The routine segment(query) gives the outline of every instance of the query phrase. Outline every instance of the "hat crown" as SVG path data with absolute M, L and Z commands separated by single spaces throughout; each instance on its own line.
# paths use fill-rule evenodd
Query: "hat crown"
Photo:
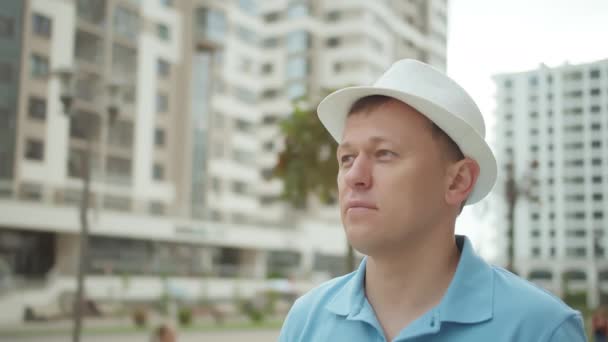
M 442 72 L 427 64 L 411 59 L 404 59 L 394 63 L 373 85 L 375 87 L 392 89 L 411 94 L 430 101 L 455 115 L 468 124 L 483 138 L 485 138 L 485 126 L 482 114 L 473 100 L 463 88 Z

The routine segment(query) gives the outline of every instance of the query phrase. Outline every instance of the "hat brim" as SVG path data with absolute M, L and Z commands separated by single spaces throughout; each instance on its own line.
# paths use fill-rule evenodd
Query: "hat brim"
M 450 136 L 459 147 L 464 155 L 474 160 L 478 163 L 480 171 L 477 181 L 466 203 L 467 205 L 476 203 L 485 197 L 492 189 L 495 183 L 497 175 L 497 165 L 495 157 L 486 141 L 466 122 L 453 113 L 425 99 L 415 95 L 392 89 L 367 86 L 357 86 L 344 88 L 334 92 L 326 97 L 319 105 L 317 111 L 320 120 L 335 140 L 340 143 L 342 138 L 344 126 L 347 114 L 354 102 L 363 97 L 373 95 L 385 95 L 399 100 L 414 108 L 433 122 Z

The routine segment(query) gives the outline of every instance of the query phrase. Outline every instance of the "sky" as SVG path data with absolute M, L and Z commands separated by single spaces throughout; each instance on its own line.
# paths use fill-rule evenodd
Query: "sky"
M 495 87 L 491 76 L 499 73 L 525 71 L 538 68 L 543 63 L 551 68 L 568 62 L 572 64 L 585 63 L 608 58 L 608 0 L 449 0 L 447 73 L 470 93 L 482 111 L 486 124 L 487 140 L 493 141 L 494 114 L 495 104 L 494 99 Z M 480 218 L 475 208 L 466 207 L 458 221 L 456 230 L 469 236 L 475 246 L 484 257 L 492 261 L 496 258 L 497 253 L 495 241 L 496 235 L 489 218 L 493 209 L 488 208 L 489 215 Z

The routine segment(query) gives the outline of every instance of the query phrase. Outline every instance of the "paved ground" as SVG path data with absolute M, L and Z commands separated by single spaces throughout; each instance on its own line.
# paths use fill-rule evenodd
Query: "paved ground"
M 279 330 L 252 330 L 250 331 L 238 331 L 232 332 L 228 331 L 216 332 L 196 332 L 180 333 L 178 336 L 178 342 L 239 342 L 243 341 L 252 342 L 265 342 L 278 340 Z M 81 342 L 150 342 L 150 336 L 143 333 L 131 333 L 127 334 L 108 334 L 93 336 L 84 336 Z M 71 336 L 67 335 L 57 335 L 55 336 L 48 336 L 26 337 L 14 338 L 0 337 L 0 342 L 71 342 Z

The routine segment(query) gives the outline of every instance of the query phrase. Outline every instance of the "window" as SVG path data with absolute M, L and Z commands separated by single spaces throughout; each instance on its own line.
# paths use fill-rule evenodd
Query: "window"
M 540 256 L 540 248 L 538 247 L 533 247 L 532 250 L 532 255 L 533 257 L 537 257 Z
M 595 184 L 600 184 L 602 181 L 602 176 L 593 176 L 592 178 L 592 182 Z
M 171 8 L 173 5 L 173 0 L 160 0 L 161 5 L 165 6 L 163 7 Z
M 9 63 L 4 62 L 0 62 L 0 82 L 3 83 L 12 83 L 13 79 L 13 65 Z
M 28 104 L 28 114 L 30 118 L 38 120 L 45 120 L 46 116 L 46 101 L 44 98 L 34 97 L 30 97 Z
M 34 78 L 43 78 L 47 76 L 49 72 L 49 61 L 47 57 L 36 54 L 32 54 L 30 60 L 30 75 Z
M 98 139 L 100 130 L 100 117 L 94 113 L 90 112 L 85 112 L 79 111 L 74 115 L 70 117 L 71 122 L 70 125 L 70 135 L 72 138 L 85 139 L 90 136 L 94 141 Z
M 158 77 L 163 78 L 168 78 L 170 75 L 170 63 L 163 59 L 158 58 L 157 63 L 157 73 Z
M 26 142 L 26 146 L 25 155 L 26 159 L 30 160 L 34 160 L 41 161 L 44 159 L 44 145 L 42 141 L 37 139 L 28 139 Z
M 23 200 L 34 201 L 42 201 L 42 184 L 26 183 L 21 183 L 19 189 L 19 198 Z
M 114 33 L 123 37 L 131 41 L 135 41 L 137 38 L 139 30 L 139 18 L 137 13 L 119 6 L 115 10 L 113 19 Z
M 327 39 L 326 44 L 327 47 L 336 47 L 340 45 L 341 41 L 342 40 L 338 37 L 331 37 Z
M 600 123 L 592 123 L 591 125 L 591 129 L 595 131 L 596 131 L 600 130 L 601 126 Z
M 592 88 L 590 92 L 592 96 L 596 96 L 600 95 L 600 89 L 598 88 L 594 88 L 593 90 Z
M 590 70 L 590 76 L 592 79 L 599 78 L 600 74 L 600 70 L 598 69 L 594 69 Z
M 329 21 L 336 21 L 340 20 L 341 16 L 341 12 L 336 10 L 332 11 L 331 11 L 326 14 L 326 20 Z
M 601 201 L 603 198 L 603 194 L 601 193 L 594 193 L 593 196 L 593 200 L 597 201 Z
M 161 128 L 156 128 L 155 131 L 154 140 L 155 146 L 159 147 L 163 147 L 165 144 L 165 131 Z
M 252 128 L 252 124 L 250 122 L 240 119 L 236 119 L 235 122 L 235 127 L 238 131 L 245 132 L 250 132 Z
M 271 23 L 276 21 L 279 20 L 280 16 L 280 13 L 276 12 L 272 12 L 265 15 L 264 16 L 264 21 L 268 23 Z
M 14 34 L 15 30 L 14 28 L 15 26 L 14 18 L 8 17 L 1 15 L 0 16 L 0 38 L 12 38 Z
M 154 180 L 160 181 L 164 180 L 164 166 L 158 163 L 154 163 L 153 168 L 153 176 Z
M 100 37 L 96 35 L 86 32 L 79 30 L 76 32 L 75 45 L 75 55 L 77 59 L 93 63 L 99 64 L 103 62 L 103 55 L 101 52 L 103 47 L 103 43 Z
M 279 43 L 279 39 L 275 37 L 270 37 L 272 38 L 268 38 L 264 39 L 262 43 L 263 47 L 268 48 L 272 48 L 277 47 Z
M 600 111 L 600 106 L 596 105 L 593 105 L 591 108 L 591 112 L 594 113 L 599 113 Z
M 50 38 L 52 31 L 52 26 L 51 21 L 48 17 L 35 13 L 33 14 L 32 23 L 33 27 L 32 28 L 33 32 L 37 35 L 46 38 Z
M 254 162 L 255 158 L 253 153 L 248 151 L 237 149 L 236 148 L 233 152 L 233 159 L 239 163 L 246 164 L 250 164 Z
M 287 16 L 289 19 L 293 19 L 303 17 L 308 15 L 309 13 L 309 9 L 307 5 L 303 3 L 294 3 L 289 6 L 287 10 Z
M 131 149 L 133 142 L 133 122 L 125 120 L 117 120 L 112 126 L 108 127 L 107 133 L 108 139 L 108 144 L 112 146 L 123 148 Z
M 165 41 L 169 41 L 170 39 L 170 32 L 168 26 L 167 26 L 164 24 L 157 24 L 157 34 L 159 38 Z
M 168 95 L 164 93 L 160 92 L 157 95 L 156 108 L 157 112 L 159 112 L 163 113 L 168 111 L 168 105 L 169 107 L 168 100 Z
M 247 185 L 243 182 L 238 181 L 234 181 L 232 184 L 232 190 L 234 193 L 241 194 L 245 194 L 246 192 Z
M 150 214 L 155 215 L 164 215 L 165 213 L 165 204 L 159 201 L 151 201 L 149 204 L 148 210 Z
M 104 209 L 120 211 L 129 211 L 131 207 L 131 203 L 129 197 L 123 197 L 111 195 L 106 194 L 103 198 L 103 205 Z
M 534 86 L 538 84 L 538 79 L 535 75 L 531 75 L 533 76 L 530 76 L 529 80 L 529 84 L 532 86 Z
M 306 93 L 306 85 L 303 83 L 298 82 L 296 83 L 292 83 L 288 85 L 287 90 L 287 94 L 288 98 L 292 100 L 295 99 L 299 98 L 305 95 Z
M 133 79 L 135 77 L 137 69 L 137 50 L 120 44 L 114 44 L 112 51 L 112 70 L 113 76 L 118 79 L 125 78 Z
M 87 21 L 96 25 L 102 25 L 105 20 L 105 16 L 106 0 L 76 0 L 77 6 L 77 16 Z
M 287 79 L 298 79 L 305 78 L 308 72 L 308 67 L 307 58 L 302 56 L 303 57 L 299 57 L 291 58 L 287 61 L 287 69 L 286 71 Z
M 237 30 L 237 34 L 240 39 L 245 43 L 254 45 L 257 44 L 257 37 L 254 31 L 251 30 L 242 26 L 238 26 Z
M 107 174 L 106 176 L 109 182 L 116 184 L 126 184 L 130 183 L 131 173 L 131 160 L 123 158 L 117 157 L 108 157 L 106 166 L 107 170 Z
M 241 101 L 248 104 L 252 104 L 256 102 L 257 98 L 256 94 L 254 92 L 242 87 L 236 87 L 235 90 L 235 96 Z
M 256 15 L 257 13 L 256 7 L 255 0 L 239 0 L 239 8 L 244 12 L 251 15 Z
M 309 34 L 305 31 L 293 31 L 288 33 L 286 39 L 286 46 L 287 52 L 291 54 L 304 52 L 308 49 L 309 45 Z
M 597 140 L 593 140 L 591 146 L 592 144 L 592 148 L 600 148 L 601 146 L 601 141 Z
M 198 35 L 207 39 L 218 42 L 223 40 L 226 34 L 227 28 L 226 18 L 223 12 L 214 9 L 200 8 L 196 12 L 196 31 Z

